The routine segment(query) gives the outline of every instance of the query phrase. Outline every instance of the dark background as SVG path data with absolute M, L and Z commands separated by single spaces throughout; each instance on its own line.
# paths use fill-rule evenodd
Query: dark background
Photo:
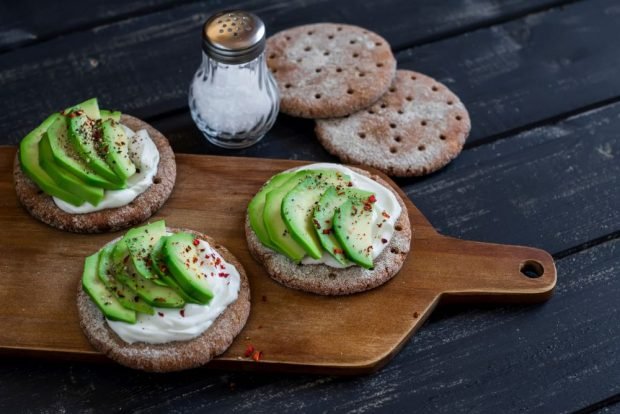
M 1 357 L 0 362 L 0 412 L 152 411 L 363 412 L 382 410 L 392 412 L 531 412 L 618 411 L 620 398 L 620 240 L 620 3 L 616 0 L 447 0 L 360 2 L 349 0 L 248 1 L 242 2 L 212 1 L 131 0 L 31 1 L 2 2 L 0 12 L 0 144 L 14 145 L 49 113 L 96 95 L 103 107 L 116 108 L 147 120 L 169 137 L 175 151 L 328 161 L 334 160 L 315 140 L 312 121 L 280 116 L 274 129 L 256 146 L 236 153 L 208 146 L 191 121 L 185 99 L 189 82 L 200 61 L 200 25 L 211 12 L 226 6 L 253 10 L 265 20 L 269 33 L 303 23 L 329 21 L 361 25 L 381 34 L 391 43 L 401 68 L 413 69 L 437 78 L 461 97 L 472 117 L 472 133 L 461 156 L 438 173 L 419 179 L 397 180 L 411 199 L 443 234 L 467 239 L 534 246 L 550 251 L 558 262 L 558 285 L 553 299 L 540 306 L 441 306 L 391 363 L 377 374 L 353 378 L 224 372 L 202 369 L 167 375 L 144 374 L 117 366 Z

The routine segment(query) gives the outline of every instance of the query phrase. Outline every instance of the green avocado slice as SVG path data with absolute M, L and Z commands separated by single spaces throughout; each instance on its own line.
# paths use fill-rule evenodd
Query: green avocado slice
M 121 124 L 115 122 L 110 119 L 103 122 L 101 126 L 102 141 L 104 146 L 105 160 L 119 178 L 120 177 L 123 181 L 132 176 L 136 173 L 136 167 L 133 163 L 129 155 L 129 140 Z
M 126 308 L 122 305 L 113 293 L 105 285 L 99 278 L 97 274 L 97 268 L 99 260 L 99 254 L 98 252 L 86 258 L 84 268 L 82 279 L 82 285 L 84 290 L 91 298 L 107 319 L 116 321 L 120 321 L 132 324 L 136 324 L 136 312 Z
M 126 233 L 123 239 L 130 253 L 132 265 L 137 273 L 146 279 L 154 279 L 158 278 L 158 274 L 152 271 L 151 262 L 151 253 L 158 240 L 165 235 L 166 229 L 164 220 L 158 220 L 158 221 L 142 226 L 131 229 Z
M 365 268 L 370 269 L 373 267 L 372 251 L 372 205 L 369 203 L 365 203 L 354 202 L 350 199 L 346 201 L 337 209 L 333 219 L 333 227 L 336 238 L 343 248 L 347 258 Z
M 85 200 L 77 195 L 70 192 L 63 188 L 51 177 L 41 168 L 39 154 L 39 142 L 49 126 L 58 120 L 63 118 L 62 114 L 57 113 L 50 116 L 40 125 L 32 131 L 20 142 L 19 159 L 22 169 L 29 178 L 38 185 L 40 189 L 50 196 L 56 197 L 76 206 L 83 204 Z
M 198 252 L 194 244 L 195 236 L 189 233 L 180 232 L 168 237 L 165 242 L 163 248 L 163 258 L 170 272 L 178 284 L 184 291 L 204 304 L 209 303 L 213 296 L 208 280 L 208 276 L 203 273 L 198 264 L 200 260 Z
M 101 115 L 100 108 L 99 110 L 98 102 L 97 98 L 90 98 L 90 99 L 68 108 L 61 112 L 64 116 L 72 112 L 79 110 L 83 111 L 88 117 L 95 120 L 100 119 Z
M 39 157 L 41 168 L 53 178 L 55 182 L 72 193 L 82 198 L 94 206 L 98 205 L 104 197 L 104 189 L 88 185 L 71 173 L 65 170 L 56 163 L 54 159 L 48 137 L 45 134 L 39 143 Z
M 314 228 L 313 219 L 312 215 L 315 207 L 328 186 L 333 186 L 339 189 L 346 188 L 350 181 L 350 177 L 335 170 L 318 170 L 310 173 L 298 184 L 285 195 L 282 201 L 281 208 L 282 219 L 294 240 L 302 246 L 310 257 L 317 259 L 321 258 L 322 254 L 321 244 Z
M 283 172 L 272 177 L 259 191 L 251 200 L 248 206 L 248 214 L 251 228 L 255 233 L 262 244 L 278 252 L 282 253 L 278 247 L 270 239 L 263 219 L 263 215 L 265 207 L 266 196 L 268 192 L 278 187 L 292 177 L 296 173 L 290 172 Z
M 114 111 L 101 109 L 100 111 L 101 119 L 105 121 L 105 120 L 110 119 L 116 122 L 120 122 L 121 117 L 122 113 L 119 111 Z
M 331 185 L 324 193 L 315 208 L 313 214 L 313 224 L 322 246 L 332 257 L 341 264 L 346 266 L 351 264 L 349 260 L 345 256 L 343 248 L 334 235 L 333 226 L 333 220 L 336 210 L 349 199 L 355 201 L 362 203 L 368 200 L 374 193 L 354 188 L 346 188 L 339 191 Z
M 155 307 L 176 308 L 184 307 L 185 301 L 173 290 L 167 287 L 161 286 L 148 279 L 143 277 L 134 271 L 131 258 L 126 240 L 127 234 L 121 240 L 117 242 L 112 254 L 112 264 L 115 274 L 115 279 L 134 290 L 140 297 L 150 305 Z
M 60 117 L 52 123 L 46 132 L 51 146 L 55 161 L 61 166 L 88 184 L 110 190 L 123 188 L 119 184 L 112 183 L 99 175 L 86 165 L 69 140 L 65 117 Z
M 102 131 L 97 124 L 98 122 L 88 117 L 83 110 L 79 109 L 68 114 L 68 135 L 70 141 L 81 157 L 91 169 L 105 179 L 121 186 L 126 186 L 125 177 L 121 177 L 114 172 L 106 162 L 105 159 L 110 151 L 102 136 Z
M 305 256 L 306 252 L 304 248 L 292 237 L 283 220 L 281 212 L 282 201 L 286 194 L 300 182 L 307 175 L 306 171 L 296 173 L 278 187 L 268 192 L 265 197 L 265 204 L 263 214 L 263 221 L 270 240 L 281 252 L 293 261 L 297 263 Z
M 152 280 L 156 283 L 165 286 L 167 286 L 174 290 L 188 303 L 201 303 L 199 299 L 194 298 L 182 289 L 172 276 L 163 258 L 163 249 L 166 239 L 170 236 L 165 236 L 160 238 L 153 248 L 151 253 L 152 269 L 158 274 L 159 278 Z
M 116 244 L 109 244 L 99 251 L 99 260 L 97 272 L 99 278 L 104 284 L 116 297 L 123 307 L 142 313 L 152 315 L 156 311 L 130 288 L 119 282 L 114 276 L 114 270 L 112 265 L 111 256 Z

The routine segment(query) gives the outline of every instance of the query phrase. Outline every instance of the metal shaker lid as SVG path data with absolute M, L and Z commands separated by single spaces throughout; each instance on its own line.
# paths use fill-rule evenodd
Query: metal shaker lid
M 229 10 L 216 13 L 205 22 L 202 34 L 204 51 L 213 59 L 222 63 L 239 64 L 248 62 L 259 56 L 265 48 L 265 25 L 259 17 L 252 13 L 240 10 Z

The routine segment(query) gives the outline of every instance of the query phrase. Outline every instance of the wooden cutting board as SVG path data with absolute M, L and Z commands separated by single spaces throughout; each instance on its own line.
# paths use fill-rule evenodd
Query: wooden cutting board
M 280 370 L 317 373 L 348 374 L 368 373 L 377 370 L 389 361 L 430 314 L 440 299 L 505 302 L 535 302 L 549 299 L 556 282 L 556 271 L 553 259 L 548 253 L 534 248 L 464 241 L 440 235 L 401 190 L 400 195 L 406 202 L 414 232 L 412 250 L 399 274 L 383 286 L 368 292 L 344 297 L 322 297 L 285 288 L 271 279 L 248 252 L 243 229 L 244 216 L 248 202 L 266 180 L 279 171 L 304 164 L 298 161 L 177 154 L 177 183 L 171 198 L 153 219 L 165 219 L 168 226 L 192 228 L 213 236 L 237 256 L 246 269 L 251 282 L 252 308 L 247 325 L 226 353 L 207 366 L 227 369 Z M 12 167 L 16 148 L 0 146 L 0 348 L 3 353 L 99 360 L 108 360 L 92 349 L 78 326 L 75 296 L 85 257 L 119 234 L 81 235 L 58 231 L 33 219 L 17 202 L 12 183 Z M 248 343 L 264 353 L 260 363 L 243 356 Z

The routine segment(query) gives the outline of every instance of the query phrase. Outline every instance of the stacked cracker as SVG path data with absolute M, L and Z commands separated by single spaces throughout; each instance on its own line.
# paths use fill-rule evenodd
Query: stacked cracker
M 296 27 L 275 34 L 267 42 L 268 65 L 279 85 L 281 96 L 281 111 L 292 116 L 316 119 L 316 134 L 322 145 L 331 153 L 347 163 L 354 163 L 371 166 L 393 176 L 417 176 L 427 174 L 443 167 L 459 154 L 470 131 L 470 118 L 461 100 L 444 85 L 425 75 L 407 70 L 396 70 L 396 61 L 386 40 L 374 33 L 359 27 L 341 24 L 322 23 Z

